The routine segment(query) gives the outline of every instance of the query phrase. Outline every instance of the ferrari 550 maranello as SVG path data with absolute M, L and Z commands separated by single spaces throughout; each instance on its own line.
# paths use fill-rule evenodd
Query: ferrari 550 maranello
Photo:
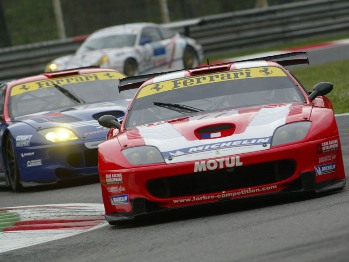
M 57 58 L 47 65 L 46 71 L 51 71 L 60 70 L 84 66 L 99 66 L 103 68 L 112 68 L 124 73 L 129 76 L 154 72 L 166 71 L 194 67 L 198 66 L 202 56 L 202 46 L 193 39 L 188 37 L 183 36 L 176 32 L 159 25 L 151 23 L 134 23 L 132 24 L 120 25 L 101 29 L 91 34 L 78 49 L 75 54 Z
M 102 116 L 99 121 L 101 125 L 111 128 L 106 141 L 99 145 L 98 159 L 100 180 L 107 221 L 112 224 L 120 220 L 133 218 L 141 214 L 188 206 L 247 197 L 296 192 L 321 192 L 329 190 L 342 189 L 345 185 L 345 178 L 339 133 L 331 102 L 326 96 L 333 88 L 332 83 L 322 82 L 316 85 L 310 94 L 285 67 L 285 66 L 308 62 L 307 54 L 301 52 L 225 64 L 206 66 L 193 69 L 154 75 L 141 85 L 129 107 L 121 125 L 114 116 Z M 143 82 L 142 78 L 124 78 L 118 88 L 125 90 Z
M 108 130 L 100 126 L 97 120 L 101 115 L 110 114 L 119 119 L 123 117 L 126 109 L 133 95 L 133 91 L 118 93 L 118 87 L 119 79 L 124 78 L 123 74 L 110 69 L 96 69 L 78 69 L 38 75 L 1 84 L 0 89 L 1 104 L 0 109 L 1 118 L 0 135 L 0 175 L 2 182 L 7 184 L 15 191 L 21 190 L 23 186 L 52 183 L 62 180 L 87 175 L 98 175 L 97 162 L 97 145 L 104 140 Z

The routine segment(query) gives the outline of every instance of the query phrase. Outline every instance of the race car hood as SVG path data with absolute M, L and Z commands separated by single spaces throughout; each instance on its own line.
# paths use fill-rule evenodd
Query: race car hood
M 175 120 L 148 125 L 140 126 L 135 129 L 127 131 L 118 137 L 122 147 L 145 145 L 154 146 L 158 148 L 165 159 L 166 163 L 174 163 L 242 154 L 245 153 L 270 149 L 273 134 L 277 128 L 287 123 L 309 119 L 311 111 L 311 106 L 306 106 L 299 104 L 286 104 L 270 105 L 266 106 L 215 112 L 187 117 Z
M 66 61 L 65 69 L 75 68 L 87 66 L 93 66 L 98 65 L 99 60 L 104 56 L 104 51 L 102 50 L 98 50 L 94 51 L 88 52 L 82 55 L 74 55 L 69 58 L 70 59 Z
M 128 52 L 130 52 L 134 49 L 131 47 L 123 47 L 125 48 L 105 49 L 101 49 L 93 51 L 87 52 L 81 55 L 76 54 L 72 56 L 67 60 L 66 59 L 65 69 L 69 69 L 74 68 L 88 66 L 96 66 L 100 65 L 100 59 L 104 56 L 106 55 L 115 57 L 120 56 Z
M 99 137 L 104 137 L 109 129 L 101 127 L 98 123 L 98 118 L 103 115 L 109 114 L 115 116 L 121 120 L 128 105 L 129 101 L 125 100 L 119 100 L 114 102 L 105 102 L 89 104 L 79 105 L 72 107 L 62 109 L 58 111 L 50 111 L 42 112 L 37 114 L 27 115 L 16 119 L 16 122 L 21 122 L 31 126 L 37 130 L 39 130 L 56 127 L 65 127 L 70 129 L 76 133 L 80 138 L 89 139 L 95 139 Z

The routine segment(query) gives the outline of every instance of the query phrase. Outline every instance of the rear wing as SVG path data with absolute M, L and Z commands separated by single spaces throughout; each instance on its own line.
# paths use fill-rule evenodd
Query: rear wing
M 135 76 L 127 77 L 120 79 L 119 82 L 118 89 L 119 87 L 119 92 L 127 90 L 139 88 L 145 81 L 156 76 L 163 74 L 169 73 L 175 71 L 170 71 L 168 72 L 164 72 L 151 74 Z
M 283 66 L 287 66 L 303 64 L 309 64 L 309 60 L 307 52 L 289 52 L 291 53 L 286 53 L 274 55 L 269 56 L 252 58 L 243 60 L 233 61 L 233 63 L 241 62 L 254 61 L 270 61 L 275 62 Z
M 307 52 L 291 52 L 289 53 L 280 54 L 274 55 L 240 60 L 224 63 L 219 64 L 215 64 L 214 66 L 225 65 L 229 65 L 233 63 L 243 62 L 258 61 L 270 61 L 275 62 L 283 66 L 289 66 L 303 64 L 309 64 L 309 61 Z M 119 93 L 126 90 L 139 88 L 144 82 L 151 78 L 161 75 L 176 72 L 182 71 L 185 69 L 180 69 L 182 70 L 177 70 L 143 75 L 128 77 L 121 79 L 120 80 L 118 88 L 119 88 Z M 188 69 L 194 71 L 199 69 L 206 73 L 210 70 L 210 65 L 206 66 Z M 205 70 L 201 70 L 206 67 L 209 67 Z

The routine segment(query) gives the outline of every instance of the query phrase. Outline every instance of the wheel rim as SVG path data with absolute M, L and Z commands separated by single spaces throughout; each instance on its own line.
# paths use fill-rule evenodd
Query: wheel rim
M 185 68 L 189 68 L 194 66 L 195 56 L 193 52 L 189 50 L 185 52 L 184 59 L 184 64 Z
M 124 73 L 128 76 L 134 76 L 137 72 L 137 64 L 136 66 L 135 62 L 131 61 L 127 61 L 125 64 L 124 69 Z
M 15 190 L 17 187 L 17 182 L 18 184 L 17 177 L 17 167 L 15 154 L 13 144 L 11 140 L 9 138 L 7 142 L 6 154 L 6 158 L 8 174 L 8 177 L 11 188 Z

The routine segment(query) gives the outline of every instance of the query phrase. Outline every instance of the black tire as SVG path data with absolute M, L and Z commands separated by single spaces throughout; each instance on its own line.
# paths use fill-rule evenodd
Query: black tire
M 124 64 L 124 68 L 123 71 L 125 75 L 130 76 L 134 76 L 138 74 L 138 65 L 136 60 L 132 58 L 127 58 Z
M 5 154 L 5 163 L 7 175 L 7 178 L 10 186 L 13 191 L 18 192 L 22 190 L 23 189 L 21 184 L 20 183 L 20 173 L 19 171 L 17 159 L 15 151 L 15 147 L 12 136 L 8 135 L 5 141 L 5 148 L 4 146 Z
M 183 53 L 183 65 L 185 69 L 191 68 L 199 66 L 199 61 L 197 52 L 195 51 L 193 47 L 187 45 Z

